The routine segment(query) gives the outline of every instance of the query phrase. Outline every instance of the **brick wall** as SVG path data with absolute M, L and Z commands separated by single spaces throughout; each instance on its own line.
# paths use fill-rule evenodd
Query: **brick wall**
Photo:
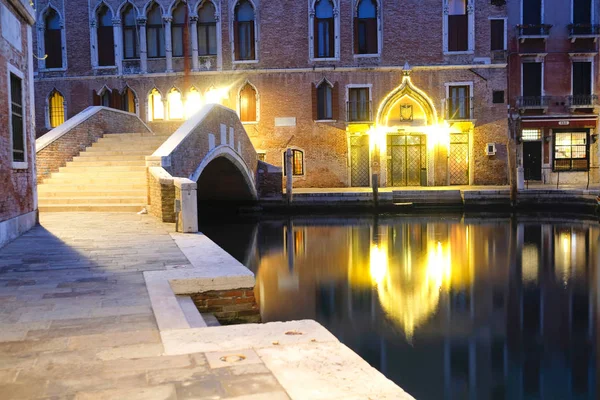
M 227 325 L 245 323 L 261 323 L 260 311 L 255 299 L 254 290 L 251 288 L 240 288 L 240 289 L 217 291 L 212 291 L 190 295 L 200 313 L 213 313 L 222 325 Z
M 85 112 L 93 115 L 79 121 L 65 133 L 45 147 L 37 152 L 37 176 L 40 183 L 53 172 L 57 172 L 60 166 L 64 166 L 88 146 L 90 146 L 106 133 L 126 133 L 145 132 L 150 131 L 136 115 L 102 107 L 91 107 Z M 64 129 L 66 125 L 61 125 L 58 129 Z M 54 131 L 50 131 L 47 135 L 52 135 Z M 40 137 L 40 141 L 45 139 Z
M 35 150 L 34 123 L 31 112 L 34 106 L 31 101 L 29 71 L 29 53 L 28 32 L 31 28 L 28 22 L 13 5 L 13 1 L 0 0 L 2 11 L 6 13 L 5 18 L 15 18 L 20 25 L 18 33 L 2 31 L 13 27 L 0 25 L 0 31 L 9 36 L 14 36 L 14 42 L 10 42 L 0 33 L 0 156 L 0 222 L 10 219 L 35 210 L 35 188 L 36 184 L 35 169 Z M 18 71 L 17 75 L 22 74 L 22 90 L 26 163 L 22 168 L 15 168 L 13 164 L 12 143 L 12 134 L 9 111 L 9 64 Z M 18 37 L 20 33 L 20 49 L 17 48 L 19 41 Z
M 258 196 L 259 198 L 272 197 L 281 197 L 283 194 L 283 174 L 281 168 L 276 168 L 271 165 L 261 161 L 259 161 L 257 171 L 257 184 Z
M 148 199 L 149 210 L 150 214 L 164 222 L 175 223 L 175 218 L 174 206 L 175 198 L 175 188 L 172 177 L 163 169 L 160 167 L 149 167 L 147 175 Z

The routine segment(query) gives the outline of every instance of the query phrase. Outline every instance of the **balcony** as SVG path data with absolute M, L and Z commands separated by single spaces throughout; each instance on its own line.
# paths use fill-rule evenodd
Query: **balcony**
M 518 37 L 522 44 L 526 39 L 541 39 L 545 41 L 550 35 L 550 30 L 553 26 L 549 24 L 524 24 L 522 25 L 517 25 L 518 33 Z
M 357 123 L 367 123 L 372 121 L 372 117 L 371 112 L 372 108 L 371 105 L 371 101 L 346 101 L 346 113 L 348 122 Z
M 543 110 L 544 114 L 547 110 L 550 102 L 550 96 L 522 96 L 517 98 L 517 106 L 521 111 L 528 110 Z
M 567 97 L 568 103 L 568 107 L 572 110 L 583 108 L 587 108 L 587 109 L 595 107 L 597 103 L 598 97 L 597 95 L 573 95 Z
M 600 36 L 600 24 L 568 24 L 569 38 L 573 44 L 577 39 L 593 39 L 595 43 Z
M 449 98 L 445 99 L 445 119 L 449 121 L 472 120 L 473 118 L 472 108 L 473 102 L 473 97 L 461 97 L 457 98 Z

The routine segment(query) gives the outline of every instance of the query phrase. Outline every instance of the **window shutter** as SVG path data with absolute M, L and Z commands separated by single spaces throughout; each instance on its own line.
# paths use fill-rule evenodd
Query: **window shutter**
M 332 94 L 332 119 L 335 120 L 339 120 L 339 94 L 338 96 L 339 90 L 339 85 L 337 82 L 333 85 Z
M 318 49 L 319 51 L 319 42 L 318 44 L 319 34 L 318 20 L 315 16 L 313 20 L 313 49 L 314 54 L 313 55 L 314 59 L 319 57 Z
M 99 106 L 101 105 L 101 101 L 100 97 L 94 89 L 93 91 L 93 105 L 95 106 Z
M 317 89 L 314 83 L 311 83 L 311 88 L 312 108 L 312 118 L 314 121 L 318 120 L 318 100 Z
M 359 24 L 358 19 L 356 16 L 354 19 L 354 54 L 358 54 L 360 53 L 359 48 L 359 30 L 358 28 Z
M 111 108 L 120 109 L 121 109 L 121 95 L 117 89 L 113 89 L 112 91 L 111 100 Z
M 367 50 L 369 54 L 378 54 L 378 41 L 377 22 L 377 18 L 370 18 L 366 20 L 367 22 Z
M 239 49 L 240 45 L 239 40 L 239 25 L 237 21 L 234 21 L 233 25 L 234 33 L 234 45 L 233 43 L 234 49 L 234 54 L 235 60 L 239 60 L 240 58 L 240 54 Z

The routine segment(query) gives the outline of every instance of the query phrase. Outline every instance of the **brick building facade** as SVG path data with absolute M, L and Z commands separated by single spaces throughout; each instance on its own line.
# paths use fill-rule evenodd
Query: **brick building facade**
M 35 22 L 35 15 L 27 0 L 0 0 L 0 158 L 0 247 L 30 228 L 37 222 L 36 176 L 35 171 L 35 150 L 32 51 L 32 26 Z
M 174 131 L 201 103 L 217 101 L 237 111 L 260 156 L 265 161 L 281 167 L 285 148 L 294 148 L 293 172 L 296 187 L 370 186 L 372 173 L 379 173 L 382 186 L 444 185 L 451 184 L 507 184 L 507 151 L 506 86 L 507 6 L 486 0 L 430 0 L 397 2 L 386 0 L 319 0 L 266 2 L 262 0 L 127 1 L 115 0 L 80 2 L 65 0 L 36 0 L 37 34 L 34 38 L 38 59 L 36 67 L 37 131 L 38 136 L 92 104 L 106 105 L 138 113 L 155 131 Z
M 583 184 L 600 182 L 598 167 L 600 163 L 597 140 L 598 100 L 598 40 L 600 33 L 598 22 L 598 0 L 533 0 L 522 4 L 518 1 L 509 3 L 508 15 L 509 25 L 509 98 L 520 144 L 519 163 L 524 169 L 525 179 L 550 183 L 570 183 Z

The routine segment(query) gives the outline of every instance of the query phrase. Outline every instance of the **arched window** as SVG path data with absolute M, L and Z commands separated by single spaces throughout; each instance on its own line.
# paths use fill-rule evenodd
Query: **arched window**
M 114 40 L 112 14 L 110 10 L 106 5 L 102 5 L 99 9 L 97 15 L 98 24 L 97 33 L 98 63 L 101 66 L 115 66 Z
M 63 68 L 62 51 L 62 36 L 60 19 L 58 14 L 54 9 L 50 9 L 46 15 L 45 22 L 44 43 L 46 56 L 45 63 L 46 68 Z
M 164 120 L 164 104 L 162 100 L 162 97 L 160 93 L 157 89 L 152 89 L 148 97 L 148 121 Z
M 185 117 L 186 119 L 190 117 L 196 113 L 202 106 L 202 99 L 200 94 L 193 86 L 188 92 L 186 96 L 185 105 Z
M 173 20 L 171 25 L 172 39 L 172 55 L 175 57 L 180 57 L 184 56 L 184 51 L 186 44 L 188 41 L 186 37 L 188 33 L 186 27 L 187 29 L 187 6 L 184 2 L 180 2 L 174 10 L 173 13 Z
M 249 1 L 245 0 L 241 0 L 237 5 L 235 9 L 234 34 L 234 40 L 235 56 L 236 60 L 255 60 L 255 27 L 254 23 L 255 17 L 253 8 Z
M 357 16 L 355 19 L 355 54 L 378 54 L 378 38 L 377 15 L 377 5 L 375 0 L 360 0 L 357 11 Z
M 173 87 L 168 94 L 168 101 L 169 119 L 174 120 L 183 119 L 184 115 L 184 109 L 182 96 L 180 91 Z
M 317 88 L 317 120 L 333 120 L 333 88 L 326 82 L 322 82 Z
M 126 87 L 123 91 L 121 95 L 121 110 L 126 111 L 132 113 L 136 113 L 136 100 L 134 92 L 128 87 Z
M 156 58 L 165 57 L 165 35 L 162 18 L 160 7 L 155 2 L 149 10 L 147 16 L 147 23 L 146 27 L 147 37 L 147 53 L 149 58 Z
M 49 97 L 48 106 L 48 111 L 50 126 L 51 128 L 55 128 L 63 123 L 65 119 L 64 98 L 57 90 L 53 90 Z
M 334 47 L 335 48 L 334 14 L 334 6 L 331 0 L 318 0 L 315 4 L 314 38 L 315 58 L 333 58 L 335 55 Z
M 304 155 L 302 150 L 292 149 L 292 175 L 295 176 L 304 175 Z M 283 168 L 284 176 L 288 175 L 287 174 L 286 151 L 283 151 Z
M 257 122 L 257 95 L 255 90 L 251 84 L 247 83 L 240 92 L 240 102 L 239 106 L 240 112 L 240 120 L 243 122 Z
M 138 36 L 135 11 L 133 4 L 129 3 L 124 8 L 122 13 L 123 47 L 123 55 L 125 59 L 132 59 L 139 58 Z
M 198 38 L 199 54 L 200 56 L 213 55 L 217 55 L 217 38 L 216 21 L 215 17 L 216 11 L 212 2 L 208 1 L 204 1 L 198 11 L 198 22 L 197 26 L 198 30 Z

